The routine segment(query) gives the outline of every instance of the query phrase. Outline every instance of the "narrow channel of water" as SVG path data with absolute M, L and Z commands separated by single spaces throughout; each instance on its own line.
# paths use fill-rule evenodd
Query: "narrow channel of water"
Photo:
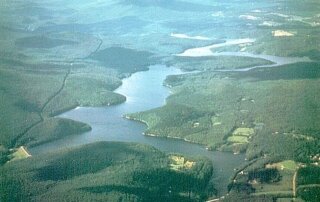
M 221 72 L 226 72 L 231 71 L 236 72 L 236 71 L 240 72 L 247 71 L 259 68 L 267 68 L 280 66 L 285 65 L 292 64 L 300 62 L 312 62 L 312 60 L 307 57 L 282 57 L 269 55 L 261 54 L 254 54 L 246 52 L 222 52 L 218 53 L 213 53 L 212 56 L 235 56 L 244 57 L 257 58 L 267 60 L 273 62 L 273 64 L 265 65 L 259 65 L 251 67 L 238 69 L 226 70 L 218 70 Z
M 197 57 L 220 56 L 228 56 L 256 58 L 267 60 L 272 62 L 274 64 L 264 65 L 258 65 L 246 68 L 239 69 L 223 70 L 217 70 L 220 72 L 236 72 L 236 71 L 240 72 L 247 71 L 258 68 L 262 68 L 275 67 L 290 64 L 301 62 L 312 62 L 311 58 L 305 57 L 282 57 L 270 55 L 260 54 L 255 54 L 247 52 L 216 52 L 215 49 L 227 46 L 255 43 L 255 39 L 245 38 L 243 39 L 229 39 L 222 43 L 212 44 L 212 45 L 194 48 L 187 49 L 182 53 L 178 54 L 174 54 L 175 56 L 182 57 L 189 57 L 193 58 Z
M 213 161 L 214 167 L 216 188 L 218 189 L 219 195 L 225 194 L 228 181 L 234 170 L 238 166 L 243 163 L 245 158 L 243 154 L 237 155 L 230 153 L 214 151 L 207 151 L 203 146 L 186 142 L 181 140 L 144 136 L 142 134 L 146 127 L 145 125 L 138 122 L 128 120 L 123 118 L 124 114 L 152 109 L 164 105 L 166 97 L 169 96 L 169 89 L 163 86 L 163 81 L 168 75 L 181 74 L 180 70 L 174 68 L 170 68 L 160 65 L 150 67 L 149 71 L 135 73 L 130 77 L 123 80 L 123 84 L 115 92 L 125 95 L 128 99 L 125 103 L 113 106 L 96 108 L 97 107 L 78 107 L 59 116 L 60 117 L 67 118 L 87 123 L 92 126 L 92 131 L 80 135 L 68 137 L 60 140 L 29 149 L 33 155 L 38 155 L 43 153 L 85 144 L 98 141 L 111 141 L 136 142 L 151 145 L 165 152 L 174 152 L 187 155 L 200 156 L 205 156 L 209 158 Z

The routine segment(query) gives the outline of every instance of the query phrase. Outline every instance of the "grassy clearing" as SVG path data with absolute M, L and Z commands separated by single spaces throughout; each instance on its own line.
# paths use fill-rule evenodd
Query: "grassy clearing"
M 227 141 L 234 143 L 247 143 L 249 142 L 247 137 L 234 135 L 235 136 L 232 136 L 228 137 Z
M 232 133 L 232 135 L 227 138 L 227 143 L 220 148 L 225 151 L 233 151 L 234 153 L 238 153 L 243 151 L 246 149 L 247 145 L 250 141 L 250 139 L 254 133 L 254 129 L 252 128 L 236 128 Z
M 25 147 L 22 146 L 18 148 L 15 152 L 10 155 L 11 161 L 12 161 L 28 158 L 32 156 L 26 151 Z
M 241 192 L 249 191 L 251 196 L 264 196 L 272 198 L 293 198 L 294 196 L 293 189 L 294 191 L 294 185 L 293 181 L 296 170 L 291 169 L 299 165 L 292 160 L 288 160 L 270 164 L 270 159 L 266 158 L 262 158 L 255 161 L 249 166 L 237 174 L 234 183 L 237 184 L 232 186 L 232 192 L 236 190 L 242 190 Z M 286 168 L 281 167 L 285 164 Z
M 170 157 L 171 161 L 170 166 L 172 170 L 176 170 L 177 171 L 185 169 L 190 169 L 194 166 L 195 162 L 190 160 L 188 160 L 181 156 L 173 155 L 171 156 Z
M 286 160 L 284 161 L 272 164 L 268 164 L 267 167 L 274 167 L 278 169 L 279 170 L 283 170 L 296 171 L 298 169 L 299 165 L 295 161 L 291 160 Z
M 266 196 L 278 198 L 283 198 L 292 197 L 292 192 L 290 191 L 269 191 L 267 192 L 261 192 L 252 194 L 252 195 L 257 196 L 264 196 L 264 195 Z
M 252 128 L 238 128 L 234 131 L 233 131 L 232 135 L 237 136 L 242 136 L 249 137 L 253 135 L 254 133 L 254 129 Z
M 261 194 L 265 194 L 271 192 L 277 192 L 281 191 L 284 192 L 288 192 L 292 197 L 293 193 L 292 191 L 293 189 L 292 185 L 293 187 L 292 181 L 294 173 L 295 172 L 287 171 L 281 171 L 280 169 L 279 174 L 281 175 L 281 179 L 279 181 L 272 183 L 262 183 L 252 184 L 253 188 L 255 189 L 255 193 Z

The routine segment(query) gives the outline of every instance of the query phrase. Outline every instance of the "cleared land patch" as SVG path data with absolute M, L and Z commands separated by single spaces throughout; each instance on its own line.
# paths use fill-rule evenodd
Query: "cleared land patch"
M 9 161 L 20 160 L 18 159 L 23 159 L 31 157 L 31 156 L 25 148 L 25 147 L 22 146 L 17 149 L 16 150 L 14 153 L 12 153 L 10 157 L 12 159 Z
M 170 155 L 170 158 L 172 162 L 170 165 L 171 169 L 179 171 L 179 170 L 186 169 L 190 169 L 194 166 L 195 162 L 193 161 L 188 160 L 181 156 L 172 155 L 171 157 Z

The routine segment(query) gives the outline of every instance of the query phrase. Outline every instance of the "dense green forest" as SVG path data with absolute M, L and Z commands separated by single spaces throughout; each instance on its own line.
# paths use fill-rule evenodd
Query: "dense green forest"
M 75 108 L 77 106 L 95 106 L 119 103 L 125 101 L 125 97 L 112 92 L 115 88 L 121 84 L 119 76 L 112 70 L 97 68 L 95 72 L 91 72 L 92 68 L 85 67 L 82 65 L 71 65 L 70 64 L 59 65 L 23 63 L 17 59 L 15 63 L 11 61 L 0 65 L 0 69 L 2 78 L 0 82 L 2 97 L 0 107 L 2 112 L 0 117 L 1 121 L 0 141 L 3 148 L 10 148 L 16 145 L 18 146 L 22 143 L 33 142 L 46 142 L 63 136 L 81 133 L 88 130 L 90 127 L 73 121 L 55 118 L 51 117 L 69 109 Z M 64 132 L 57 135 L 63 128 Z M 81 79 L 81 87 L 78 86 Z
M 247 174 L 235 178 L 237 182 L 233 184 L 231 193 L 235 193 L 235 198 L 240 193 L 246 193 L 247 197 L 259 197 L 251 199 L 256 201 L 260 197 L 267 199 L 292 197 L 292 180 L 295 168 L 293 171 L 262 170 L 267 164 L 287 160 L 293 160 L 303 164 L 318 163 L 318 158 L 312 158 L 320 152 L 319 137 L 319 99 L 319 76 L 320 68 L 319 63 L 299 63 L 268 69 L 258 69 L 245 72 L 210 72 L 172 76 L 167 78 L 166 85 L 171 87 L 174 93 L 167 99 L 167 104 L 160 108 L 128 115 L 129 118 L 145 122 L 148 127 L 146 134 L 170 137 L 177 137 L 185 140 L 203 144 L 212 149 L 218 149 L 226 151 L 241 152 L 245 151 L 248 160 L 266 159 L 262 161 L 258 161 L 250 165 L 258 168 L 251 171 L 247 168 L 241 171 Z M 318 181 L 315 186 L 304 188 L 297 188 L 297 195 L 308 201 L 316 201 L 317 197 Z M 310 178 L 315 179 L 319 176 L 316 172 L 309 172 Z M 254 179 L 261 187 L 256 189 L 257 185 L 247 184 Z M 273 181 L 273 173 L 277 173 L 275 178 L 278 181 Z M 232 194 L 228 200 L 234 200 Z M 315 194 L 312 200 L 310 198 L 311 194 Z M 273 188 L 270 184 L 274 184 Z
M 0 191 L 1 201 L 90 201 L 95 200 L 114 201 L 196 201 L 204 199 L 214 191 L 209 183 L 212 173 L 212 165 L 210 161 L 204 158 L 194 158 L 184 159 L 184 162 L 192 162 L 191 166 L 172 167 L 179 162 L 174 161 L 171 156 L 149 146 L 131 143 L 109 142 L 99 142 L 79 147 L 44 155 L 21 160 L 12 161 L 1 167 L 0 182 Z
M 302 63 L 264 70 L 254 70 L 247 72 L 229 73 L 209 72 L 186 75 L 171 76 L 166 80 L 166 84 L 173 87 L 174 94 L 167 99 L 167 105 L 163 107 L 145 112 L 129 115 L 131 118 L 147 122 L 148 128 L 147 133 L 163 136 L 174 136 L 189 140 L 198 143 L 205 144 L 210 147 L 215 148 L 224 144 L 232 144 L 229 138 L 236 129 L 243 128 L 254 130 L 256 134 L 260 133 L 264 133 L 262 128 L 267 129 L 270 134 L 282 134 L 271 138 L 284 138 L 288 136 L 304 139 L 308 142 L 308 138 L 319 138 L 319 121 L 318 116 L 319 102 L 318 75 L 320 71 L 320 67 L 318 63 Z M 248 134 L 248 139 L 265 138 L 270 135 L 257 135 L 253 138 L 252 134 Z M 242 143 L 241 138 L 237 143 Z M 299 144 L 303 144 L 300 140 Z M 256 147 L 255 151 L 259 151 Z
M 9 148 L 23 145 L 34 146 L 58 139 L 69 135 L 80 134 L 90 130 L 90 126 L 75 121 L 57 118 L 52 117 L 79 106 L 106 106 L 124 102 L 126 98 L 122 95 L 112 92 L 121 85 L 121 80 L 124 76 L 139 70 L 135 66 L 141 67 L 140 61 L 145 61 L 143 70 L 153 63 L 147 61 L 142 57 L 151 57 L 151 53 L 146 53 L 142 51 L 129 50 L 118 48 L 110 48 L 102 51 L 104 57 L 110 57 L 119 56 L 118 60 L 123 62 L 132 59 L 132 61 L 126 68 L 119 64 L 104 64 L 105 66 L 90 63 L 83 61 L 74 62 L 75 59 L 67 59 L 70 61 L 62 61 L 53 63 L 47 62 L 45 63 L 37 62 L 35 58 L 21 54 L 15 56 L 13 52 L 2 52 L 0 58 L 4 62 L 0 64 L 1 79 L 0 84 L 2 96 L 0 107 L 2 112 L 0 117 L 1 121 L 0 141 L 0 145 L 3 151 L 1 154 L 1 159 L 5 159 Z M 32 38 L 32 44 L 41 46 L 37 48 L 53 48 L 49 44 L 58 42 L 57 46 L 61 45 L 65 41 L 51 41 L 46 38 L 37 39 Z M 22 38 L 16 41 L 16 44 L 24 47 L 31 43 L 29 38 Z M 91 56 L 92 50 L 88 50 L 87 56 Z M 100 50 L 95 54 L 100 55 Z M 26 40 L 25 44 L 22 40 Z
M 320 37 L 320 0 L 292 1 L 288 0 L 258 1 L 162 0 L 112 0 L 106 1 L 16 0 L 1 2 L 0 10 L 0 201 L 203 201 L 220 197 L 219 201 L 320 201 L 320 195 Z M 78 137 L 95 128 L 86 123 L 59 117 L 63 113 L 78 107 L 105 107 L 126 102 L 127 98 L 115 92 L 125 79 L 140 71 L 147 71 L 151 65 L 174 67 L 184 71 L 181 75 L 169 75 L 163 83 L 171 93 L 163 106 L 121 116 L 147 124 L 145 135 L 179 139 L 201 145 L 207 149 L 237 154 L 244 153 L 246 159 L 229 178 L 228 193 L 221 197 L 217 192 L 215 163 L 200 157 L 190 157 L 179 154 L 165 153 L 144 144 L 112 142 L 97 142 L 50 153 L 34 154 L 27 150 L 68 137 Z

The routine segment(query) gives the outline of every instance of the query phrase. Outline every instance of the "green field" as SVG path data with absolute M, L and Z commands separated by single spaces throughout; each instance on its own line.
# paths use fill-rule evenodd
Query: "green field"
M 31 157 L 31 156 L 26 149 L 22 146 L 20 147 L 9 157 L 12 158 L 11 161 L 23 159 Z

